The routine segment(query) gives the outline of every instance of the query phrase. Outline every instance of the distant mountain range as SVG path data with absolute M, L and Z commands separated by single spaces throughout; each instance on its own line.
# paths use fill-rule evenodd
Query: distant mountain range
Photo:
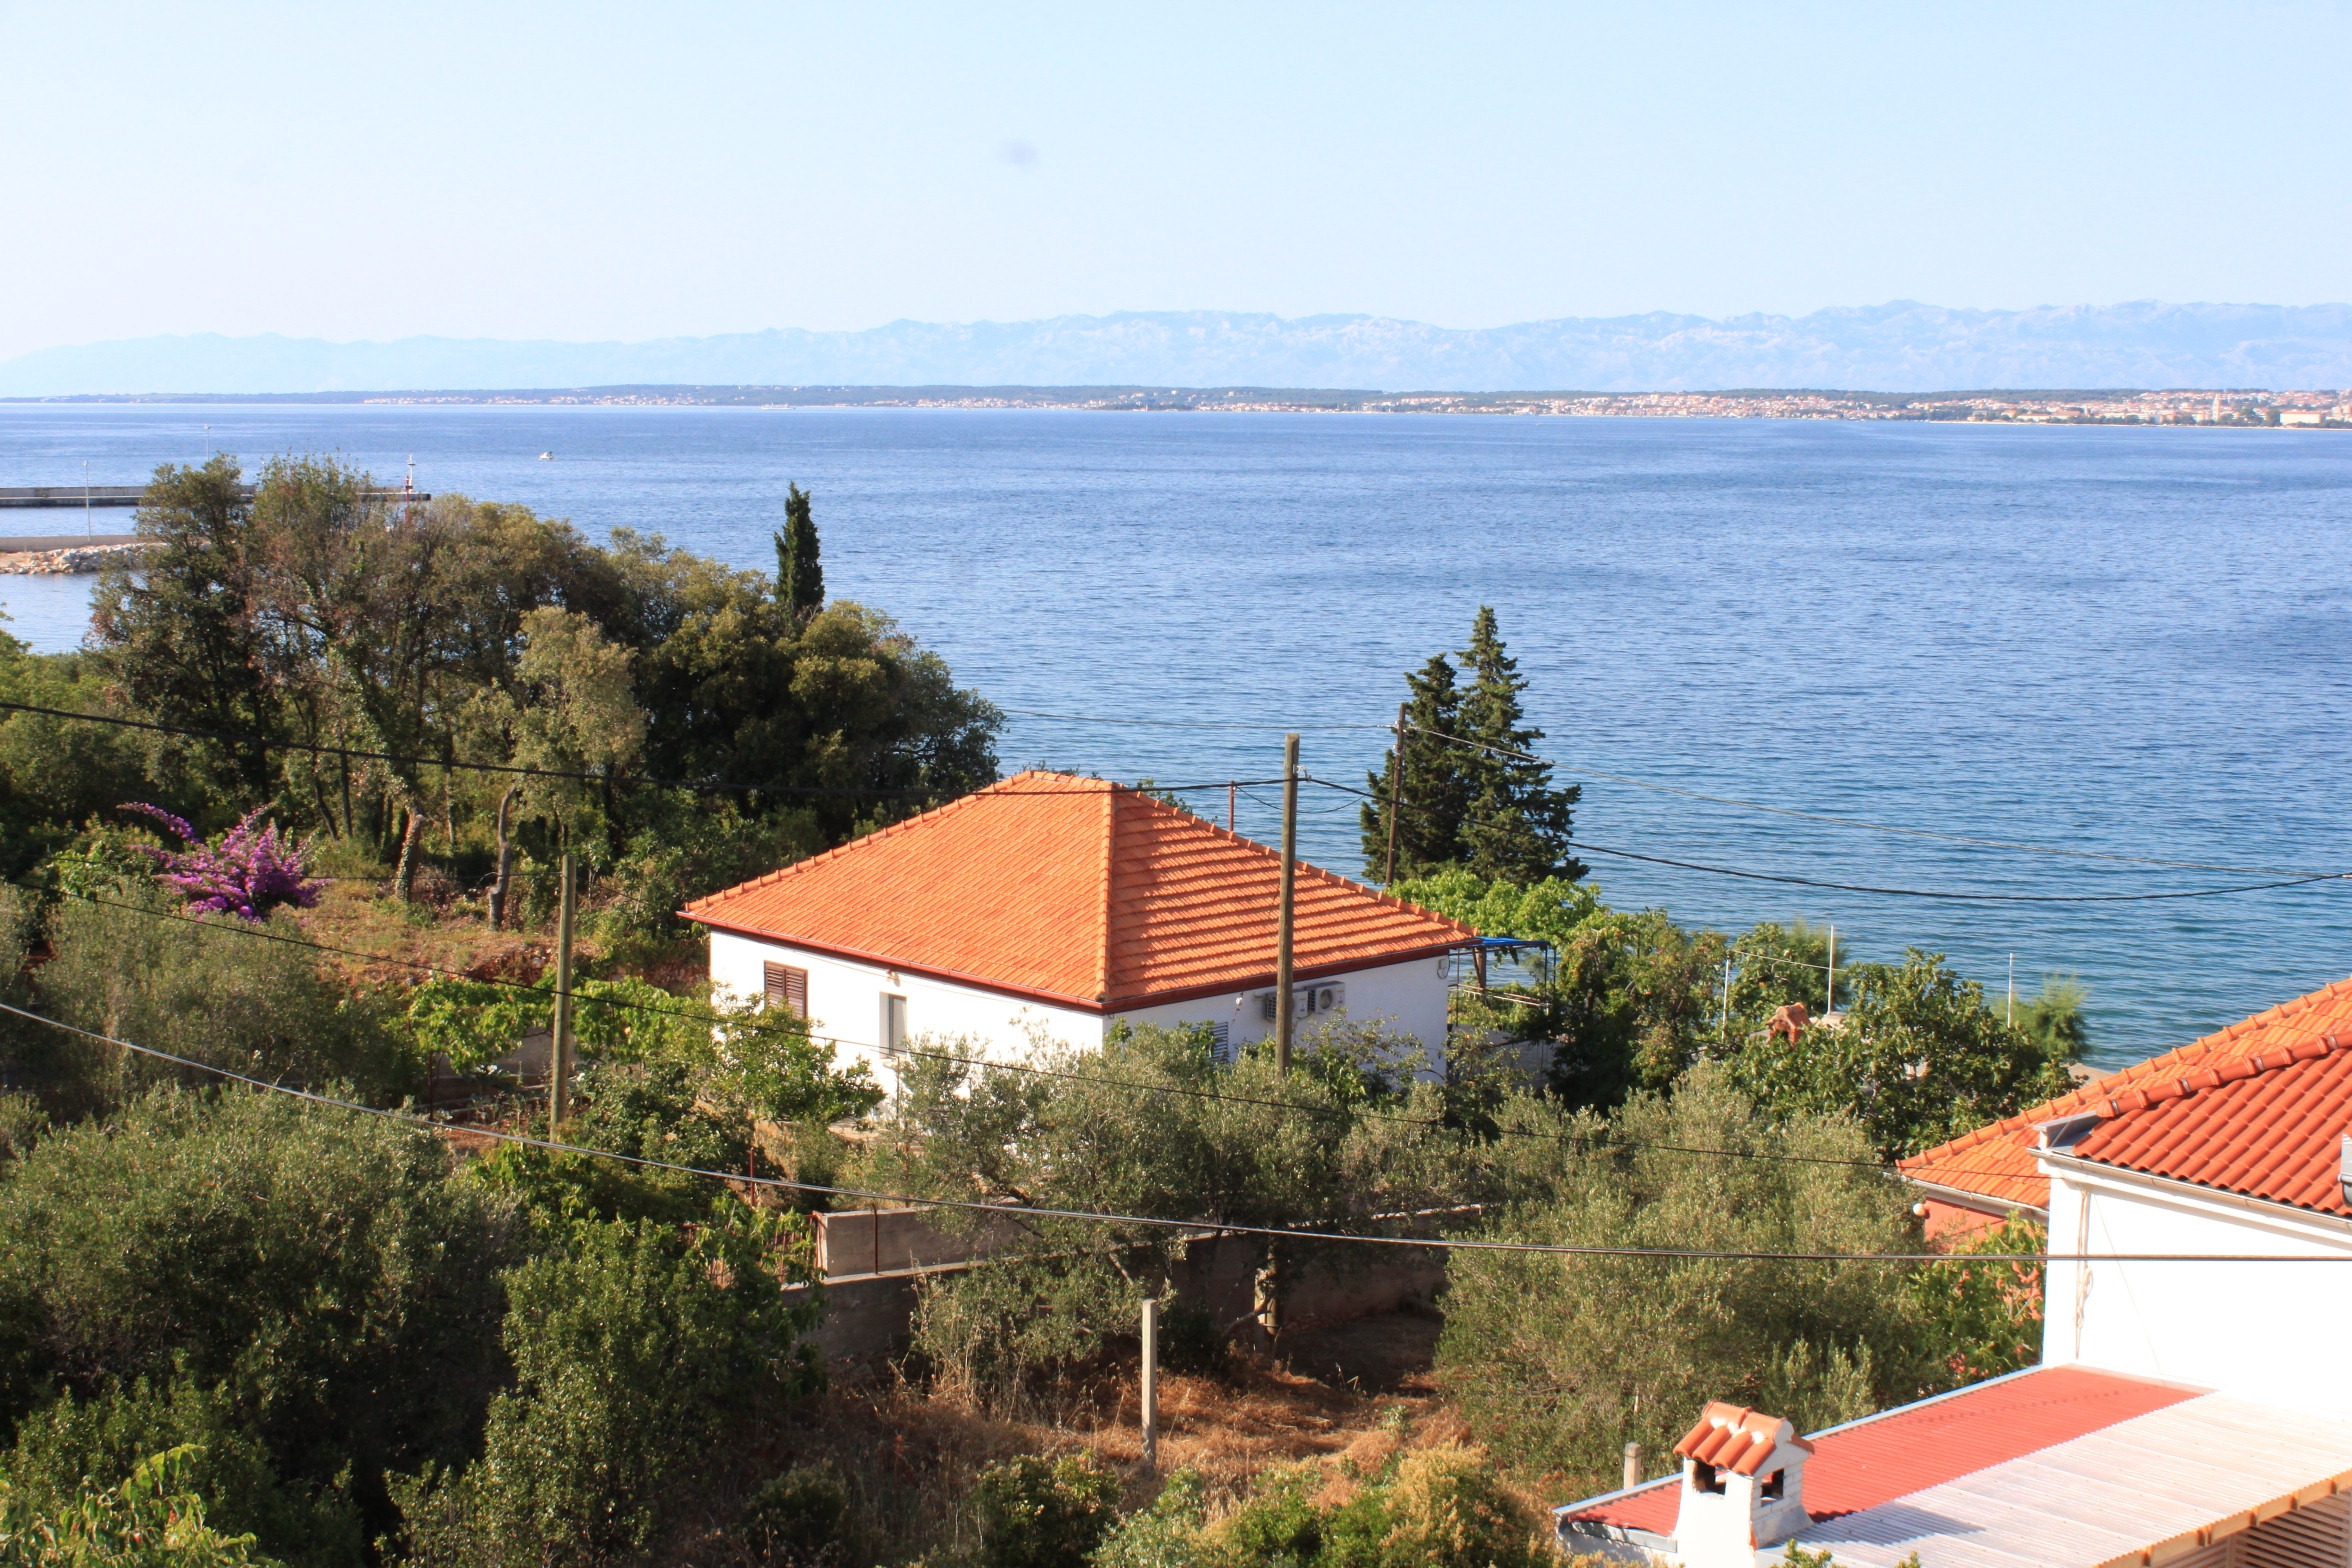
M 382 390 L 563 388 L 620 384 L 1295 387 L 1465 391 L 1531 390 L 1626 391 L 1812 387 L 1907 393 L 1962 388 L 2262 388 L 2284 390 L 2352 387 L 2352 305 L 2119 304 L 1986 312 L 1901 302 L 1788 316 L 1572 318 L 1466 330 L 1363 315 L 1294 318 L 1220 311 L 1124 313 L 1009 323 L 938 324 L 903 321 L 861 331 L 817 332 L 789 329 L 624 344 L 413 337 L 384 343 L 207 334 L 147 338 L 41 350 L 0 363 L 0 397 L 146 393 L 252 394 Z

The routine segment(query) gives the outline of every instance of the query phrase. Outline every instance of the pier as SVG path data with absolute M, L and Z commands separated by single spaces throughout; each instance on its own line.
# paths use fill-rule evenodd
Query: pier
M 45 486 L 0 488 L 0 508 L 107 509 L 134 508 L 143 503 L 148 487 L 140 486 Z M 364 492 L 366 499 L 381 501 L 430 501 L 432 495 L 400 488 L 377 488 Z M 249 502 L 257 492 L 254 485 L 240 485 L 237 490 L 241 499 Z

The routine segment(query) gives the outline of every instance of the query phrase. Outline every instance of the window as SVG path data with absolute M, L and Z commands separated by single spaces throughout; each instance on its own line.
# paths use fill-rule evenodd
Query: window
M 1231 1066 L 1235 1058 L 1230 1039 L 1230 1025 L 1222 1020 L 1207 1024 L 1214 1059 L 1221 1065 Z
M 1784 1496 L 1784 1470 L 1774 1470 L 1765 1477 L 1761 1485 L 1760 1494 L 1763 1499 L 1769 1501 L 1778 1501 Z
M 882 1042 L 885 1048 L 894 1051 L 903 1050 L 907 1037 L 907 998 L 902 995 L 885 993 L 882 998 Z
M 805 1020 L 809 1017 L 807 987 L 808 975 L 805 969 L 772 962 L 763 964 L 765 998 L 771 1006 L 782 1005 L 796 1017 Z

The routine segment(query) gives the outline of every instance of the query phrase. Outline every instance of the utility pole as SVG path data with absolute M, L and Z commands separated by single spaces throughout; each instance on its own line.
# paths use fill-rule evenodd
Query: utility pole
M 1140 1382 L 1139 1411 L 1142 1465 L 1147 1472 L 1157 1470 L 1157 1336 L 1160 1303 L 1155 1297 L 1142 1302 L 1141 1313 Z
M 89 461 L 84 459 L 85 475 L 85 530 L 86 536 L 94 535 L 94 524 L 91 513 L 91 493 L 89 467 Z
M 572 954 L 575 908 L 575 866 L 573 852 L 567 847 L 561 855 L 555 1005 L 551 1044 L 551 1142 L 559 1137 L 560 1124 L 569 1114 L 568 1079 L 571 1063 L 572 987 L 573 983 Z
M 2007 1007 L 2004 1024 L 2013 1027 L 2015 1006 L 2015 977 L 2014 952 L 2008 958 L 2008 980 Z
M 1827 994 L 1825 1004 L 1825 1014 L 1835 1013 L 1836 929 L 1834 922 L 1829 928 L 1827 978 Z
M 1401 776 L 1404 763 L 1407 703 L 1400 703 L 1396 726 L 1388 807 L 1386 863 L 1383 887 L 1393 885 L 1396 878 L 1396 858 L 1401 792 Z
M 1228 831 L 1232 834 L 1236 829 L 1236 809 L 1237 781 L 1229 780 L 1228 791 Z
M 1286 1075 L 1290 1069 L 1296 1012 L 1292 988 L 1293 962 L 1297 788 L 1299 737 L 1294 731 L 1286 735 L 1284 760 L 1280 890 L 1278 907 L 1276 995 L 1277 1071 Z

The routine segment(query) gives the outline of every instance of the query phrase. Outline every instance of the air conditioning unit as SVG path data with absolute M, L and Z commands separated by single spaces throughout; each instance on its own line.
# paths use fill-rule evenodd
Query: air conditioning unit
M 1335 1011 L 1345 1006 L 1345 987 L 1343 983 L 1330 982 L 1296 988 L 1293 993 L 1294 1017 L 1306 1018 Z M 1277 1020 L 1277 992 L 1269 991 L 1259 996 L 1260 1014 L 1263 1021 L 1271 1023 Z

